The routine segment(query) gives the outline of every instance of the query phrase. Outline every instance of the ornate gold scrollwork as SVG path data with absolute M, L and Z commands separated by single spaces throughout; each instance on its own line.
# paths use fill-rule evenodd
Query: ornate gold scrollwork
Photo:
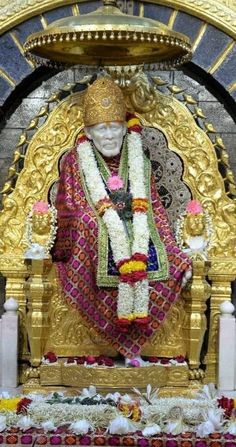
M 215 312 L 219 302 L 229 296 L 229 281 L 235 277 L 235 204 L 226 194 L 223 180 L 218 170 L 218 162 L 213 145 L 206 132 L 198 127 L 192 114 L 185 105 L 174 97 L 174 91 L 169 97 L 162 93 L 142 75 L 137 75 L 124 90 L 128 110 L 138 110 L 143 124 L 161 130 L 164 134 L 170 149 L 178 154 L 184 165 L 183 180 L 192 192 L 193 198 L 198 199 L 212 216 L 214 231 L 210 254 L 212 265 L 210 272 L 213 283 L 212 314 L 210 324 L 210 348 L 206 361 L 215 371 L 216 357 L 216 349 L 215 342 L 217 329 Z M 26 216 L 34 202 L 41 200 L 47 201 L 50 188 L 57 179 L 59 159 L 66 150 L 73 146 L 82 123 L 83 93 L 75 93 L 66 98 L 55 107 L 46 121 L 37 131 L 29 144 L 24 160 L 24 167 L 18 177 L 15 190 L 4 201 L 4 208 L 0 215 L 0 224 L 3 229 L 0 242 L 1 271 L 7 279 L 8 293 L 19 298 L 22 317 L 22 333 L 26 342 L 26 305 L 24 293 L 25 279 L 29 274 L 23 260 L 25 245 L 23 238 Z M 44 332 L 43 338 L 48 340 L 44 350 L 55 350 L 60 356 L 81 355 L 88 353 L 101 353 L 101 349 L 105 349 L 107 354 L 113 355 L 112 348 L 94 343 L 95 337 L 92 330 L 84 325 L 78 313 L 68 308 L 62 300 L 57 287 L 57 279 L 52 268 L 49 279 L 55 290 L 50 305 L 49 316 L 51 323 L 50 331 L 43 323 L 38 324 L 38 331 Z M 178 354 L 186 351 L 186 343 L 193 369 L 198 367 L 199 345 L 194 347 L 196 330 L 201 341 L 205 329 L 204 316 L 204 299 L 209 291 L 201 289 L 201 294 L 196 284 L 194 302 L 188 301 L 187 316 L 182 311 L 181 302 L 173 311 L 159 335 L 151 343 L 162 342 L 168 347 L 167 351 L 172 357 L 171 345 L 175 337 Z M 39 351 L 32 362 L 37 365 L 43 348 L 34 345 L 32 331 L 31 334 L 31 348 Z M 42 275 L 38 280 L 38 290 L 35 305 L 39 302 L 43 314 L 41 287 Z M 189 335 L 184 337 L 186 342 L 180 341 L 182 324 L 185 328 L 189 317 Z M 230 259 L 223 266 L 221 257 L 224 251 Z M 228 278 L 222 277 L 221 268 L 228 272 Z M 164 349 L 160 345 L 157 355 L 164 355 Z M 84 345 L 78 350 L 78 346 L 83 340 Z M 187 103 L 185 94 L 182 102 Z M 58 103 L 58 93 L 54 99 Z M 223 291 L 219 292 L 219 287 L 224 287 Z M 198 314 L 191 318 L 192 312 Z M 170 331 L 170 338 L 166 337 Z M 220 299 L 215 298 L 220 295 Z

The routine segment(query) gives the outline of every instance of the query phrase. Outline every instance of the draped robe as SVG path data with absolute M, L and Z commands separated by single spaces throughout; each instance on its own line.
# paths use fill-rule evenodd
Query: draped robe
M 120 353 L 125 356 L 131 358 L 140 354 L 143 346 L 154 333 L 162 324 L 172 306 L 180 296 L 181 288 L 181 282 L 184 272 L 190 268 L 190 260 L 177 246 L 169 224 L 166 212 L 157 193 L 154 179 L 151 180 L 150 197 L 155 228 L 159 235 L 167 253 L 169 275 L 167 279 L 161 281 L 153 280 L 149 281 L 150 290 L 149 311 L 151 322 L 144 326 L 132 324 L 127 333 L 122 333 L 117 325 L 117 302 L 118 288 L 113 286 L 104 286 L 98 285 L 97 275 L 98 271 L 99 256 L 104 256 L 100 251 L 98 220 L 93 207 L 88 200 L 83 186 L 82 175 L 78 162 L 76 147 L 68 152 L 64 158 L 61 169 L 58 190 L 55 204 L 58 214 L 58 231 L 53 253 L 53 257 L 56 262 L 62 292 L 67 302 L 77 307 L 84 319 Z M 119 156 L 108 162 L 111 172 L 117 172 L 119 163 Z M 110 260 L 108 255 L 109 264 L 113 264 Z

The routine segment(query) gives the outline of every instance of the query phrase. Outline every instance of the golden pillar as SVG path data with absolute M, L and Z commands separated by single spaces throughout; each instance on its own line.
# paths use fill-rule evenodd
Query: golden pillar
M 197 259 L 193 261 L 193 274 L 191 287 L 183 293 L 186 304 L 185 310 L 187 314 L 185 327 L 184 331 L 186 340 L 187 354 L 190 369 L 198 369 L 200 362 L 200 356 L 203 340 L 207 326 L 205 313 L 206 307 L 206 301 L 210 295 L 210 286 L 205 279 L 207 272 L 210 266 L 209 262 L 202 259 Z
M 27 328 L 31 355 L 30 360 L 32 366 L 36 367 L 40 365 L 47 337 L 49 325 L 49 311 L 48 313 L 50 299 L 52 294 L 52 285 L 48 280 L 48 273 L 51 266 L 51 260 L 37 260 L 31 259 L 31 273 L 26 285 L 27 306 L 28 310 L 27 317 Z

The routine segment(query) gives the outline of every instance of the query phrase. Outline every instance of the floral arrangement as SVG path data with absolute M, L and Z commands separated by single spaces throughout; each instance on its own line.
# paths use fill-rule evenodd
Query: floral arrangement
M 83 356 L 72 356 L 67 358 L 63 360 L 65 366 L 78 365 L 82 365 L 86 367 L 95 367 L 99 366 L 110 367 L 115 367 L 115 362 L 113 358 L 103 355 L 95 356 L 91 355 Z M 142 367 L 148 366 L 155 365 L 172 365 L 179 366 L 187 364 L 185 357 L 181 355 L 171 358 L 152 356 L 146 357 L 145 360 L 142 360 Z M 42 364 L 47 365 L 52 365 L 58 363 L 58 359 L 57 355 L 53 352 L 48 352 L 43 355 L 42 360 Z
M 212 433 L 217 432 L 236 436 L 236 400 L 225 397 L 218 397 L 214 385 L 206 385 L 193 399 L 181 397 L 158 398 L 158 390 L 153 390 L 149 384 L 145 394 L 134 388 L 132 395 L 116 393 L 101 396 L 93 385 L 82 390 L 80 394 L 70 397 L 60 393 L 54 393 L 47 396 L 34 394 L 12 398 L 6 393 L 0 397 L 0 432 L 17 428 L 24 431 L 34 428 L 40 429 L 46 432 L 55 432 L 62 427 L 69 433 L 80 435 L 99 433 L 115 434 L 119 435 L 140 433 L 145 437 L 150 437 L 159 434 L 168 434 L 177 435 L 181 433 L 192 433 L 201 438 L 207 437 Z
M 42 358 L 42 364 L 50 364 L 57 363 L 58 359 L 57 355 L 53 352 L 48 352 L 44 354 Z
M 147 274 L 147 269 L 149 234 L 149 229 L 147 220 L 148 200 L 146 196 L 144 177 L 144 158 L 141 137 L 141 126 L 137 117 L 129 113 L 127 122 L 128 132 L 127 139 L 130 193 L 123 191 L 124 183 L 120 176 L 110 176 L 107 181 L 107 188 L 111 190 L 109 195 L 102 179 L 91 143 L 82 133 L 77 142 L 77 149 L 79 161 L 85 180 L 86 185 L 96 209 L 106 225 L 110 239 L 113 255 L 119 274 L 117 312 L 118 316 L 117 323 L 124 332 L 128 332 L 128 326 L 133 322 L 140 324 L 147 324 L 150 319 L 148 315 L 149 294 Z M 133 239 L 131 245 L 128 237 L 123 221 L 133 215 L 132 226 Z
M 25 239 L 29 250 L 32 248 L 40 252 L 40 244 L 34 243 L 33 236 L 33 216 L 36 215 L 41 216 L 46 215 L 50 215 L 50 228 L 47 242 L 43 246 L 44 250 L 44 254 L 48 257 L 50 251 L 53 246 L 56 237 L 57 227 L 56 223 L 57 221 L 57 213 L 56 208 L 52 205 L 50 205 L 46 202 L 42 201 L 38 201 L 33 205 L 31 210 L 28 215 L 26 221 L 26 228 Z
M 114 362 L 112 358 L 103 355 L 97 356 L 87 355 L 89 356 L 68 357 L 66 361 L 65 365 L 73 365 L 96 366 L 100 366 L 115 367 Z

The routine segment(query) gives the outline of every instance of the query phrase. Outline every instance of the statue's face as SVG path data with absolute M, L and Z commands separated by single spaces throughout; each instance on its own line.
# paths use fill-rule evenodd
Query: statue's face
M 113 157 L 119 154 L 122 146 L 123 138 L 126 132 L 126 127 L 124 123 L 114 122 L 108 123 L 103 123 L 92 126 L 85 128 L 85 133 L 88 138 L 92 140 L 97 149 L 103 156 L 108 157 Z

